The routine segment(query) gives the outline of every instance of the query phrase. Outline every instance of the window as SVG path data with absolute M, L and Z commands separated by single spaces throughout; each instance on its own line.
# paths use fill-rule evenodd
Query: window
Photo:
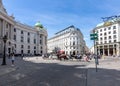
M 111 34 L 111 32 L 108 33 Z
M 27 42 L 30 43 L 30 38 L 29 39 L 28 37 Z
M 16 44 L 14 44 L 15 49 L 16 48 Z
M 14 35 L 14 39 L 16 42 L 16 35 Z
M 14 28 L 14 32 L 16 32 L 16 28 Z
M 116 37 L 116 35 L 113 35 L 114 40 Z
M 28 49 L 30 49 L 30 46 L 28 46 Z
M 34 49 L 36 49 L 36 46 L 34 46 Z
M 116 42 L 116 40 L 113 41 Z
M 28 50 L 28 54 L 30 54 L 30 50 Z
M 23 31 L 21 31 L 21 34 L 23 34 Z
M 108 27 L 108 30 L 112 29 L 110 28 L 112 27 Z
M 74 40 L 73 45 L 75 45 L 75 41 Z
M 113 26 L 113 29 L 116 29 L 116 26 Z
M 36 39 L 34 39 L 34 44 L 36 44 Z
M 24 48 L 24 45 L 21 45 L 21 48 Z
M 43 52 L 44 51 L 41 51 L 41 55 Z
M 115 31 L 114 29 L 113 34 L 116 34 L 116 30 Z
M 107 40 L 107 37 L 104 37 L 105 40 Z
M 111 40 L 109 40 L 109 43 L 111 43 Z
M 23 49 L 22 51 L 21 49 L 21 54 L 24 53 Z
M 75 35 L 75 33 L 72 34 Z
M 104 28 L 104 31 L 106 31 L 106 28 Z
M 40 34 L 40 38 L 42 38 L 42 34 Z
M 102 33 L 99 35 L 102 36 Z
M 100 32 L 102 32 L 102 29 L 100 29 Z
M 107 43 L 107 41 L 104 41 L 104 43 Z
M 104 33 L 105 36 L 108 34 Z
M 22 43 L 24 39 L 22 35 L 21 37 L 21 41 Z
M 111 39 L 111 36 L 109 36 L 109 39 Z
M 99 39 L 102 40 L 102 38 Z
M 40 44 L 42 44 L 42 40 L 40 40 Z
M 30 33 L 28 31 L 28 36 L 30 36 Z

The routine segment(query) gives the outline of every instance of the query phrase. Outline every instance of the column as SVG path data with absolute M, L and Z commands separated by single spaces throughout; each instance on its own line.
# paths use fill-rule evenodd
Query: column
M 105 56 L 104 44 L 103 47 L 103 56 Z
M 110 49 L 109 44 L 107 48 L 108 48 L 108 56 L 110 56 L 110 50 L 109 52 Z
M 40 43 L 40 38 L 39 40 L 40 36 L 38 31 L 37 34 L 37 38 L 36 36 L 37 40 L 36 38 L 37 44 L 37 48 L 36 46 L 37 50 L 37 54 L 41 54 L 39 53 L 40 51 L 39 47 Z
M 115 48 L 113 46 L 113 55 L 115 55 Z
M 118 48 L 119 55 L 120 57 L 120 41 L 119 43 L 119 50 Z

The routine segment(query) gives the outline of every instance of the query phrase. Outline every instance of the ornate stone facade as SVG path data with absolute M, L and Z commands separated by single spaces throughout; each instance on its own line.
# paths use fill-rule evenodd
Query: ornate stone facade
M 14 52 L 16 54 L 20 54 L 22 53 L 27 55 L 30 54 L 34 55 L 35 54 L 46 54 L 47 52 L 47 35 L 48 37 L 46 29 L 42 26 L 43 27 L 35 26 L 34 27 L 27 25 L 23 24 L 19 22 L 15 21 L 13 16 L 9 16 L 6 11 L 2 3 L 2 0 L 0 0 L 0 53 L 2 56 L 3 52 L 3 48 L 4 42 L 3 44 L 3 39 L 2 39 L 4 35 L 7 35 L 8 39 L 6 45 L 6 54 L 12 53 Z M 42 25 L 38 22 L 37 24 L 38 24 Z

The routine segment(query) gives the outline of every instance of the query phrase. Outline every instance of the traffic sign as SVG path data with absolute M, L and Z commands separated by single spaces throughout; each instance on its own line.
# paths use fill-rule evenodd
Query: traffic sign
M 93 40 L 98 40 L 98 34 L 96 33 L 92 33 L 94 34 L 90 34 L 90 39 Z

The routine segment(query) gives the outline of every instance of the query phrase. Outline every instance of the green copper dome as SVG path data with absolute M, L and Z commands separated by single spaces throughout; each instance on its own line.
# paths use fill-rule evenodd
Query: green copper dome
M 39 23 L 41 22 L 37 22 L 35 25 L 35 27 L 43 28 L 42 24 Z

